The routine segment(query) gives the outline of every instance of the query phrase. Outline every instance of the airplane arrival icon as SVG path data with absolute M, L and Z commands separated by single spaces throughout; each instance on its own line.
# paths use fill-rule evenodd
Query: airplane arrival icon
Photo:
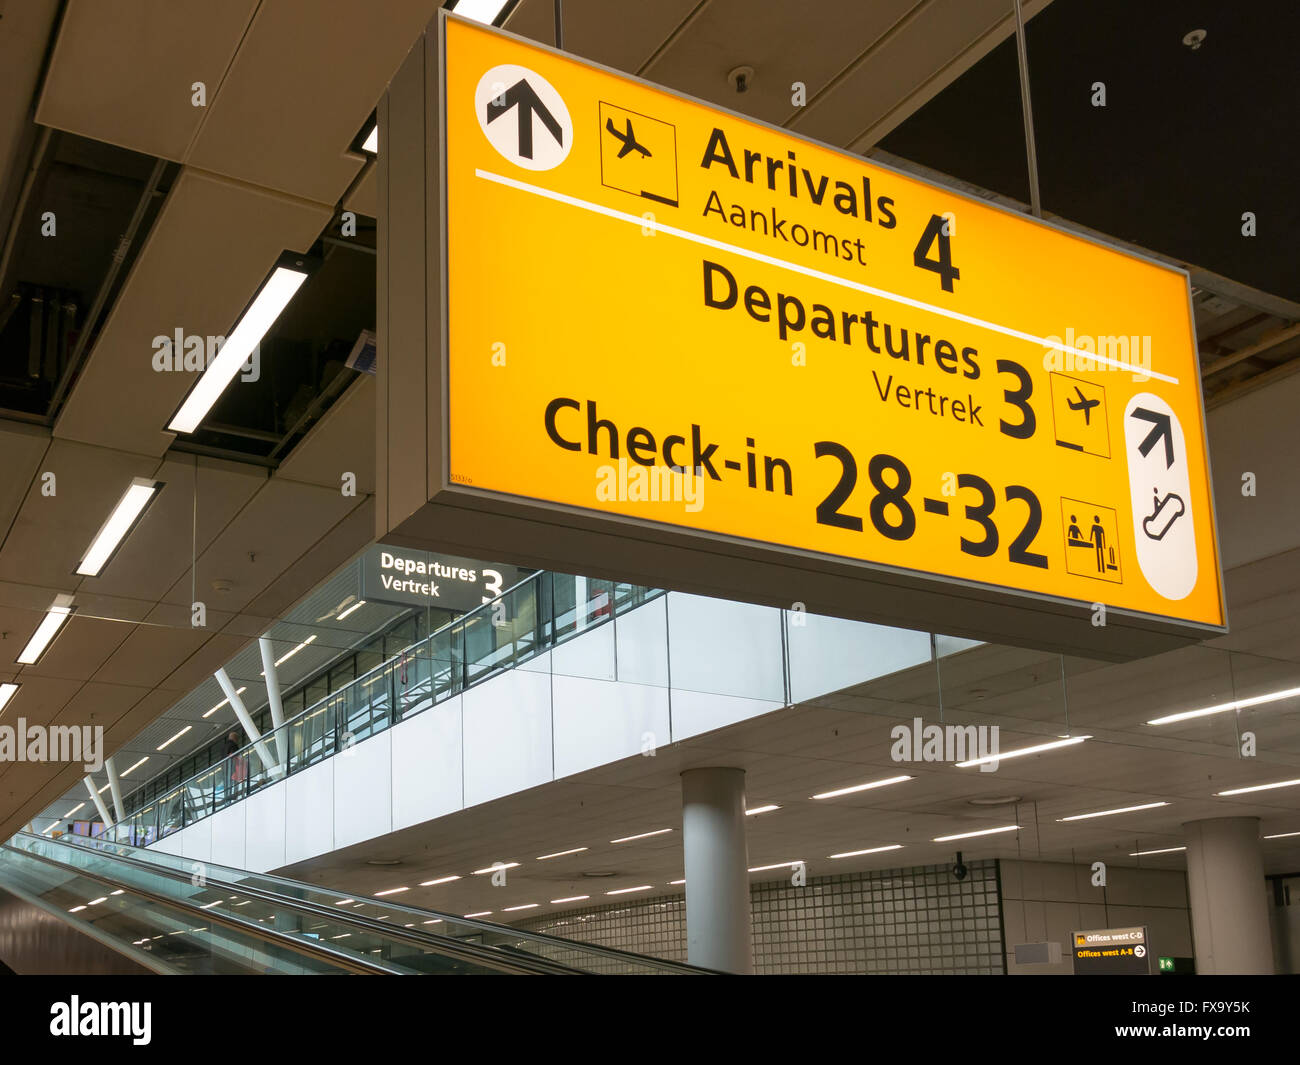
M 615 127 L 612 118 L 606 121 L 606 130 L 623 144 L 616 158 L 621 159 L 634 150 L 640 153 L 641 157 L 648 158 L 652 155 L 649 149 L 639 143 L 635 138 L 631 118 L 626 119 L 626 129 L 624 133 L 620 133 Z
M 676 128 L 673 124 L 602 99 L 598 108 L 600 143 L 600 184 L 640 198 L 673 207 L 678 206 L 678 191 L 676 149 Z

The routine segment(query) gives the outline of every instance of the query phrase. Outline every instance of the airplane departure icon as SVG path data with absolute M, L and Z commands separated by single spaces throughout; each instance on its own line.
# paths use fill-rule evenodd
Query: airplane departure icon
M 618 153 L 617 158 L 622 158 L 634 150 L 639 152 L 641 156 L 647 158 L 651 156 L 650 150 L 636 141 L 633 131 L 631 119 L 626 119 L 626 131 L 622 134 L 616 129 L 612 119 L 607 119 L 606 126 L 607 131 L 623 144 Z
M 1089 400 L 1086 398 L 1080 388 L 1076 385 L 1074 389 L 1078 397 L 1077 403 L 1074 399 L 1067 398 L 1066 402 L 1069 409 L 1083 412 L 1085 419 L 1085 425 L 1090 425 L 1090 419 L 1091 409 L 1100 405 L 1100 399 Z

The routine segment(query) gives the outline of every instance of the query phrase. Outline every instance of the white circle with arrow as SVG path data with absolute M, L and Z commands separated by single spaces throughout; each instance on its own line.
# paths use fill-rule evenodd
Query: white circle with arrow
M 475 110 L 480 125 L 488 140 L 505 159 L 522 168 L 535 171 L 549 170 L 563 162 L 572 148 L 573 124 L 564 100 L 548 81 L 530 69 L 515 64 L 506 64 L 491 68 L 480 78 L 475 95 Z

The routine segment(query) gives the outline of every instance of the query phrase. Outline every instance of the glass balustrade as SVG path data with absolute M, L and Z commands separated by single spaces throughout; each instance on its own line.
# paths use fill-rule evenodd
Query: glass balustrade
M 105 833 L 107 838 L 144 847 L 327 758 L 541 654 L 664 594 L 661 590 L 619 582 L 540 572 L 436 631 L 248 745 L 130 813 Z

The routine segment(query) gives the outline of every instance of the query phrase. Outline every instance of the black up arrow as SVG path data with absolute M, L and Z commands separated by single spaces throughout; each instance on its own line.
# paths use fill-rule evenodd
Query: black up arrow
M 1145 408 L 1136 408 L 1131 416 L 1151 423 L 1153 427 L 1138 447 L 1140 452 L 1145 459 L 1163 437 L 1165 449 L 1166 469 L 1171 468 L 1174 458 L 1171 420 L 1167 414 L 1152 411 Z
M 518 155 L 522 158 L 533 159 L 533 113 L 539 118 L 558 144 L 563 145 L 563 131 L 561 125 L 542 102 L 526 79 L 521 79 L 502 94 L 488 101 L 485 120 L 490 123 L 505 114 L 513 107 L 517 106 L 518 128 Z

